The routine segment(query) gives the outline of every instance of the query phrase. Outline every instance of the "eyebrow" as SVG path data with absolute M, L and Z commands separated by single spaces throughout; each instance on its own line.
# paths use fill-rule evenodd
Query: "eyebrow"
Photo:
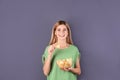
M 57 29 L 61 29 L 59 28 L 61 27 L 57 28 Z M 64 28 L 62 29 L 66 29 L 68 28 Z

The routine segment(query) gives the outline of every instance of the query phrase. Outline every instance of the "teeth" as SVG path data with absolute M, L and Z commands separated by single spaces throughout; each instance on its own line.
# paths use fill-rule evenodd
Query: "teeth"
M 66 35 L 60 36 L 59 34 L 60 37 L 64 37 Z

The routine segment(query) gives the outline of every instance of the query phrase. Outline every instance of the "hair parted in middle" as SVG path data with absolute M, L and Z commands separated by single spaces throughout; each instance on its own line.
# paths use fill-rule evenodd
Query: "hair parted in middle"
M 56 37 L 55 32 L 58 26 L 61 25 L 65 25 L 67 29 L 68 33 L 68 35 L 66 39 L 66 42 L 69 44 L 73 44 L 72 38 L 71 35 L 71 30 L 69 25 L 66 21 L 60 20 L 58 21 L 54 24 L 54 25 L 52 29 L 51 39 L 50 40 L 49 45 L 51 45 L 57 42 L 57 35 Z

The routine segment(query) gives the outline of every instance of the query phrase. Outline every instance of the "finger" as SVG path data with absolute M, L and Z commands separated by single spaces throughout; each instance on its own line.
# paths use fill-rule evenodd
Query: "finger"
M 64 68 L 65 71 L 70 71 L 66 68 Z
M 67 68 L 70 70 L 68 71 L 72 71 L 73 67 Z
M 55 47 L 56 46 L 52 45 L 52 48 L 55 49 Z
M 68 70 L 71 70 L 73 68 L 68 68 Z
M 52 51 L 54 50 L 54 46 L 52 44 L 50 47 L 51 52 Z

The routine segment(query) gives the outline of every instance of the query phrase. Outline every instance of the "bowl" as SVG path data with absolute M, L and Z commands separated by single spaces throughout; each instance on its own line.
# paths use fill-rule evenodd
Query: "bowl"
M 70 58 L 66 58 L 68 59 L 63 59 L 57 60 L 57 65 L 60 66 L 58 67 L 63 69 L 64 68 L 70 68 L 72 65 L 72 59 Z

